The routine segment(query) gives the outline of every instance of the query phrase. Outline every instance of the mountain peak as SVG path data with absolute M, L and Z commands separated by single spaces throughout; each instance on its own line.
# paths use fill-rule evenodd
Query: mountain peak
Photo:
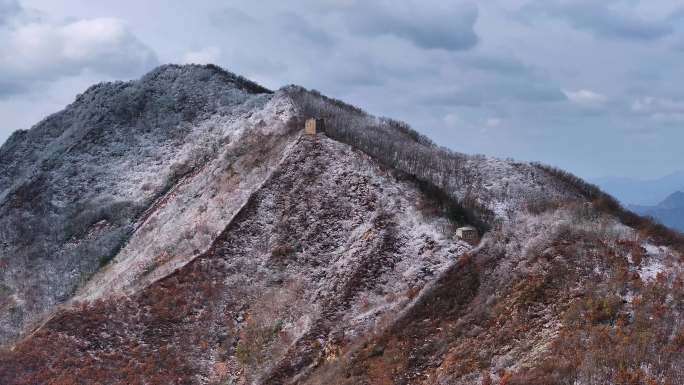
M 213 64 L 200 65 L 198 64 L 186 64 L 182 65 L 176 64 L 165 64 L 154 69 L 140 79 L 144 82 L 159 79 L 177 79 L 203 82 L 215 77 L 227 83 L 231 83 L 236 87 L 254 93 L 271 93 L 274 92 L 246 78 L 231 72 Z
M 372 116 L 359 108 L 300 87 L 285 87 L 274 93 L 216 66 L 170 65 L 157 68 L 139 80 L 97 85 L 71 105 L 0 147 L 0 344 L 12 348 L 0 349 L 0 378 L 8 385 L 43 383 L 53 377 L 64 383 L 306 384 L 472 383 L 559 384 L 618 383 L 611 375 L 624 369 L 624 358 L 614 352 L 638 352 L 629 358 L 635 373 L 661 373 L 673 383 L 684 383 L 680 370 L 681 342 L 673 325 L 682 304 L 661 298 L 682 298 L 677 288 L 684 242 L 679 235 L 626 211 L 611 197 L 571 174 L 544 165 L 460 154 L 437 146 L 403 122 Z M 473 246 L 458 238 L 457 229 L 465 225 L 477 227 L 481 242 Z M 325 119 L 323 133 L 304 135 L 305 120 L 312 117 Z M 655 341 L 642 350 L 644 336 Z
M 669 209 L 680 208 L 684 208 L 684 192 L 680 191 L 676 191 L 670 195 L 665 199 L 657 206 L 660 208 Z
M 223 89 L 237 89 L 252 94 L 272 94 L 273 92 L 257 83 L 212 64 L 203 65 L 193 64 L 166 64 L 157 67 L 145 74 L 140 79 L 129 81 L 101 82 L 90 87 L 84 92 L 77 96 L 76 102 L 89 102 L 95 99 L 110 96 L 132 87 L 142 89 L 155 89 L 156 94 L 162 94 L 166 91 L 197 89 L 212 93 L 212 88 L 219 87 Z M 151 94 L 147 96 L 155 96 Z

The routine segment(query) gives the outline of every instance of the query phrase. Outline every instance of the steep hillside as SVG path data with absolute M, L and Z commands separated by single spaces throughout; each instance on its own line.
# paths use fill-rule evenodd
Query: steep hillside
M 682 277 L 682 236 L 622 208 L 613 198 L 570 174 L 546 166 L 459 154 L 437 146 L 402 123 L 372 116 L 355 107 L 293 85 L 273 93 L 215 67 L 164 66 L 134 83 L 101 85 L 85 93 L 71 107 L 12 139 L 2 149 L 2 302 L 2 339 L 8 348 L 0 351 L 0 379 L 6 384 L 510 384 L 684 384 L 684 285 Z M 474 224 L 484 236 L 477 246 L 456 239 L 457 226 Z M 324 117 L 326 132 L 311 136 L 301 133 L 305 117 Z M 136 111 L 117 121 L 117 110 Z
M 115 296 L 59 313 L 30 339 L 17 347 L 23 359 L 31 361 L 36 368 L 27 372 L 6 367 L 2 375 L 14 382 L 36 383 L 63 375 L 63 380 L 82 378 L 118 380 L 122 383 L 159 383 L 179 377 L 188 379 L 230 377 L 238 374 L 249 380 L 296 375 L 322 358 L 323 347 L 337 342 L 333 337 L 346 338 L 368 334 L 379 321 L 405 309 L 427 283 L 451 267 L 470 246 L 452 239 L 453 224 L 437 215 L 439 207 L 421 192 L 413 181 L 377 165 L 366 156 L 328 138 L 300 138 L 285 161 L 204 254 L 175 273 L 127 298 Z M 160 346 L 169 349 L 167 358 L 160 358 L 155 352 Z M 76 362 L 66 357 L 80 357 Z
M 0 343 L 11 341 L 23 329 L 52 311 L 55 305 L 69 299 L 77 288 L 89 280 L 92 274 L 116 257 L 117 267 L 124 266 L 127 254 L 136 253 L 136 270 L 125 268 L 129 274 L 150 270 L 151 260 L 157 258 L 157 264 L 179 263 L 206 248 L 253 191 L 262 182 L 279 159 L 286 143 L 281 129 L 275 139 L 270 131 L 287 124 L 292 115 L 292 106 L 258 87 L 216 68 L 164 66 L 135 82 L 96 85 L 87 91 L 65 110 L 48 118 L 27 132 L 16 132 L 0 150 L 0 284 L 4 295 L 0 317 Z M 130 283 L 128 277 L 121 276 L 117 282 L 97 285 L 97 290 L 108 290 Z M 179 191 L 184 193 L 182 202 L 175 199 Z M 109 274 L 108 279 L 113 280 L 122 274 Z M 240 169 L 240 178 L 235 178 L 235 169 Z M 255 144 L 263 152 L 256 155 Z M 161 222 L 152 229 L 150 223 Z

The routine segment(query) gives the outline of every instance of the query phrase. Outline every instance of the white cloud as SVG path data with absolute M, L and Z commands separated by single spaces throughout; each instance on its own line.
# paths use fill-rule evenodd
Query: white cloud
M 602 106 L 607 100 L 606 96 L 596 92 L 589 90 L 585 89 L 581 89 L 576 91 L 563 90 L 563 92 L 569 101 L 582 107 L 589 108 L 597 108 Z
M 219 62 L 221 55 L 221 51 L 218 47 L 212 46 L 198 50 L 189 52 L 184 55 L 182 62 L 188 64 L 211 64 Z
M 662 98 L 647 96 L 634 100 L 631 106 L 631 108 L 634 113 L 646 115 L 652 119 L 664 123 L 684 123 L 684 100 L 678 100 L 667 98 Z
M 64 24 L 56 24 L 40 21 L 33 21 L 13 26 L 0 35 L 0 84 L 5 85 L 5 95 L 14 90 L 11 85 L 16 83 L 17 91 L 35 81 L 53 81 L 63 77 L 77 75 L 86 71 L 116 77 L 126 77 L 137 76 L 158 64 L 156 54 L 152 50 L 137 39 L 124 21 L 116 18 L 97 18 L 79 20 Z
M 485 124 L 488 128 L 494 128 L 498 127 L 502 124 L 502 120 L 500 118 L 494 117 L 488 117 L 490 118 L 486 119 Z
M 448 113 L 443 118 L 445 125 L 452 128 L 457 127 L 463 124 L 463 122 L 461 118 L 458 114 L 454 113 Z

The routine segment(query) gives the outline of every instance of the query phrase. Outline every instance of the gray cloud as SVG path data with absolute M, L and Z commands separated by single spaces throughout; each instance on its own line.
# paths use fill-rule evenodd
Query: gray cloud
M 651 40 L 658 39 L 671 34 L 674 30 L 670 22 L 672 16 L 659 20 L 646 19 L 640 16 L 636 11 L 620 9 L 614 5 L 620 1 L 612 0 L 599 1 L 589 0 L 577 0 L 573 1 L 561 0 L 534 0 L 522 8 L 523 16 L 535 18 L 539 15 L 545 15 L 566 20 L 575 28 L 588 31 L 598 36 L 631 40 Z
M 89 71 L 113 77 L 122 78 L 137 76 L 159 64 L 155 52 L 137 39 L 122 20 L 114 18 L 99 18 L 78 20 L 63 24 L 55 24 L 36 21 L 13 26 L 5 33 L 5 37 L 0 43 L 0 81 L 3 85 L 16 84 L 16 87 L 5 87 L 5 95 L 20 91 L 31 82 L 50 81 L 66 76 L 74 76 L 84 71 Z
M 501 75 L 517 76 L 534 76 L 534 71 L 530 66 L 525 64 L 511 56 L 505 56 L 499 53 L 495 54 L 489 53 L 485 54 L 481 53 L 470 53 L 467 55 L 459 58 L 459 62 L 463 65 L 473 70 L 497 73 Z
M 684 38 L 680 38 L 678 41 L 673 44 L 673 48 L 677 51 L 684 52 Z
M 680 124 L 684 123 L 684 99 L 678 100 L 669 98 L 646 96 L 644 96 L 633 101 L 631 105 L 632 112 L 644 115 L 656 121 L 668 124 Z
M 322 47 L 332 48 L 336 42 L 336 38 L 331 34 L 324 30 L 315 26 L 305 18 L 293 12 L 287 12 L 279 15 L 278 19 L 278 24 L 283 32 L 288 34 L 303 43 L 307 43 Z
M 431 89 L 423 98 L 424 102 L 438 105 L 455 107 L 460 106 L 476 107 L 501 103 L 519 102 L 526 103 L 546 103 L 563 101 L 567 100 L 566 96 L 557 88 L 550 84 L 540 83 L 528 83 L 525 78 L 520 80 L 499 78 L 488 80 L 479 80 L 471 84 L 450 86 L 439 89 Z
M 17 15 L 21 12 L 21 8 L 17 0 L 0 0 L 0 27 L 4 25 L 13 17 Z
M 455 2 L 447 6 L 437 7 L 426 7 L 417 2 L 411 2 L 403 3 L 383 1 L 384 2 L 358 2 L 344 10 L 344 19 L 350 31 L 370 36 L 391 35 L 410 41 L 419 47 L 427 49 L 466 50 L 475 46 L 479 40 L 473 28 L 478 17 L 478 9 L 473 3 L 463 3 Z
M 233 29 L 241 35 L 252 34 L 256 36 L 274 33 L 270 38 L 287 39 L 300 43 L 300 47 L 321 46 L 330 47 L 335 44 L 336 38 L 335 36 L 303 16 L 305 12 L 298 13 L 287 10 L 275 10 L 272 15 L 261 12 L 250 12 L 234 7 L 227 7 L 216 13 L 208 16 L 212 26 L 218 30 Z
M 22 0 L 22 5 L 36 13 L 18 13 L 15 1 L 0 0 L 0 15 L 7 23 L 0 27 L 0 112 L 5 128 L 25 128 L 69 102 L 88 85 L 96 81 L 135 77 L 158 62 L 212 62 L 274 88 L 293 82 L 360 106 L 374 114 L 403 119 L 441 144 L 461 151 L 542 161 L 567 168 L 582 175 L 612 174 L 651 175 L 667 172 L 684 160 L 679 144 L 683 142 L 684 92 L 676 80 L 684 77 L 681 61 L 682 15 L 679 0 L 507 0 L 442 2 L 437 0 L 407 1 L 314 0 L 241 2 L 210 0 L 194 2 L 192 8 L 180 0 L 160 0 L 103 2 Z M 73 28 L 76 23 L 95 20 L 88 28 Z M 10 131 L 0 131 L 1 142 Z M 623 44 L 624 40 L 650 44 Z M 93 20 L 93 14 L 108 17 Z
M 250 27 L 258 24 L 259 20 L 242 10 L 234 7 L 225 7 L 220 10 L 212 13 L 208 15 L 211 24 L 217 28 L 231 28 Z
M 12 79 L 0 79 L 0 99 L 13 95 L 24 92 L 28 91 L 27 85 L 22 82 L 17 81 Z

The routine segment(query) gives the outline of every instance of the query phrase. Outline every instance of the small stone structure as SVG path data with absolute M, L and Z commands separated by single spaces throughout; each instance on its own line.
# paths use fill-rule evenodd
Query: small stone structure
M 316 135 L 318 131 L 319 132 L 325 131 L 324 130 L 324 119 L 311 118 L 306 120 L 304 130 L 306 134 L 311 135 Z
M 477 229 L 471 226 L 465 226 L 457 229 L 456 232 L 456 236 L 460 239 L 472 244 L 479 242 L 479 235 Z

